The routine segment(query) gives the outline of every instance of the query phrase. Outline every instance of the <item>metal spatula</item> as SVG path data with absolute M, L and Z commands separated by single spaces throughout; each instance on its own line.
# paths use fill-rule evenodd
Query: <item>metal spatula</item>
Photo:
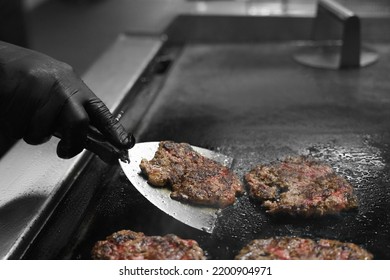
M 192 227 L 211 233 L 214 227 L 217 216 L 217 208 L 198 206 L 187 204 L 174 200 L 170 198 L 170 190 L 163 188 L 157 188 L 148 184 L 146 179 L 141 175 L 141 171 L 139 165 L 142 159 L 151 160 L 158 148 L 160 142 L 148 142 L 135 144 L 132 148 L 127 151 L 119 149 L 107 141 L 103 135 L 95 128 L 90 125 L 85 145 L 85 148 L 99 156 L 104 161 L 110 164 L 115 164 L 118 160 L 126 176 L 137 190 L 147 199 L 161 210 L 178 220 Z M 231 168 L 233 158 L 200 147 L 192 146 L 193 149 L 202 155 Z M 132 144 L 134 145 L 135 140 L 132 134 L 129 135 Z M 59 133 L 54 135 L 61 138 Z
M 120 160 L 119 162 L 125 174 L 135 188 L 147 199 L 161 210 L 178 220 L 192 227 L 211 233 L 214 227 L 217 217 L 217 208 L 204 207 L 191 205 L 174 200 L 170 198 L 170 189 L 154 187 L 148 184 L 146 179 L 140 174 L 141 171 L 139 165 L 142 159 L 151 160 L 158 148 L 159 142 L 146 142 L 136 144 L 129 152 L 130 163 L 127 163 Z M 231 167 L 233 159 L 227 156 L 203 148 L 192 146 L 193 149 L 205 157 L 212 159 L 226 166 Z

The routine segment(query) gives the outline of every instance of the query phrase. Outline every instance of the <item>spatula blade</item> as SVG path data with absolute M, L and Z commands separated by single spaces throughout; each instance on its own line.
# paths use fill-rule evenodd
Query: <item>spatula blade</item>
M 171 191 L 166 188 L 160 188 L 154 187 L 147 183 L 147 180 L 141 175 L 141 171 L 139 166 L 142 159 L 151 160 L 158 148 L 160 142 L 146 142 L 144 143 L 137 143 L 129 152 L 130 163 L 119 161 L 122 168 L 125 174 L 135 188 L 146 198 L 158 208 L 174 218 L 194 228 L 211 233 L 213 230 L 217 217 L 217 208 L 206 207 L 187 204 L 171 199 L 170 196 Z M 214 160 L 226 166 L 231 167 L 233 160 L 231 157 L 206 149 L 194 146 L 192 146 L 193 149 L 206 157 Z

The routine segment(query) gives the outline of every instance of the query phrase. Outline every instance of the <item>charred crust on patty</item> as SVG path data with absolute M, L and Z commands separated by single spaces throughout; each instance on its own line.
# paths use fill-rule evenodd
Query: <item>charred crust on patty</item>
M 147 177 L 148 183 L 156 187 L 162 187 L 171 189 L 171 198 L 177 200 L 199 205 L 213 206 L 223 208 L 234 203 L 237 195 L 243 194 L 244 190 L 243 185 L 237 176 L 227 167 L 217 162 L 205 157 L 193 150 L 189 144 L 185 143 L 176 143 L 172 141 L 161 141 L 153 159 L 149 160 L 143 159 L 140 164 L 140 168 L 143 175 Z
M 257 239 L 253 240 L 241 249 L 235 257 L 236 260 L 369 260 L 373 259 L 373 255 L 363 248 L 353 243 L 327 239 L 315 239 L 295 237 L 274 237 L 266 239 Z
M 254 168 L 243 177 L 248 188 L 250 197 L 260 202 L 269 214 L 286 214 L 291 216 L 306 217 L 321 217 L 327 215 L 333 215 L 345 211 L 358 208 L 358 201 L 352 185 L 344 178 L 336 173 L 330 165 L 318 161 L 306 156 L 299 156 L 297 157 L 288 157 L 282 161 L 259 165 Z
M 189 239 L 183 239 L 173 234 L 168 234 L 164 236 L 147 236 L 141 232 L 136 232 L 129 230 L 121 230 L 110 235 L 104 240 L 96 242 L 92 250 L 92 259 L 109 260 L 202 260 L 206 259 L 203 251 L 195 240 Z

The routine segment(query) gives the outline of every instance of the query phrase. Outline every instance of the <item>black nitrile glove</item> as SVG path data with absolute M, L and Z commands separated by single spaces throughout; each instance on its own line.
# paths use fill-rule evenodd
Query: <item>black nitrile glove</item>
M 62 158 L 70 158 L 81 152 L 85 143 L 89 124 L 94 126 L 115 146 L 121 149 L 128 149 L 132 144 L 127 133 L 118 121 L 114 118 L 105 105 L 83 82 L 76 74 L 70 66 L 43 54 L 6 43 L 0 41 L 0 129 L 17 139 L 23 138 L 27 143 L 35 145 L 46 142 L 55 132 L 61 135 L 61 140 L 57 146 L 57 155 Z

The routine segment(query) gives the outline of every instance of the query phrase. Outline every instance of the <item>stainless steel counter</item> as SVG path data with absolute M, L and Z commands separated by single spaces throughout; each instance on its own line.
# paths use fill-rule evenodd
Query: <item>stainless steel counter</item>
M 28 246 L 50 215 L 67 190 L 90 157 L 89 153 L 85 152 L 70 160 L 63 160 L 58 158 L 55 151 L 58 140 L 53 139 L 47 143 L 39 146 L 32 146 L 20 141 L 8 152 L 0 162 L 0 258 L 4 259 L 11 258 L 18 258 Z M 107 105 L 114 112 L 119 104 L 140 74 L 146 66 L 146 64 L 159 48 L 161 40 L 157 38 L 135 38 L 131 39 L 120 36 L 110 49 L 96 63 L 84 77 L 86 83 Z M 120 53 L 125 50 L 126 54 Z

